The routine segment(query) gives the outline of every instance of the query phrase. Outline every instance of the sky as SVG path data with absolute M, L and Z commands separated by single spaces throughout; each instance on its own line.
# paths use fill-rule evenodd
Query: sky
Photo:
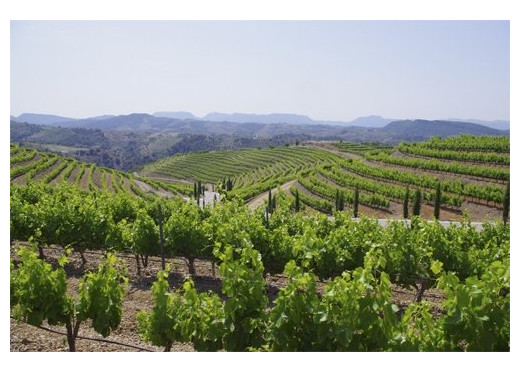
M 10 111 L 15 117 L 25 112 L 52 114 L 78 118 L 108 114 L 151 113 L 158 111 L 187 111 L 199 116 L 212 112 L 234 113 L 292 113 L 306 115 L 318 120 L 352 120 L 360 116 L 375 115 L 391 118 L 510 120 L 510 28 L 509 21 L 10 21 Z

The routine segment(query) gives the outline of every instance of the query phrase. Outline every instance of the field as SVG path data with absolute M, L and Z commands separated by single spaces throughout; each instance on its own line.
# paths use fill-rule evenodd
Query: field
M 66 157 L 29 148 L 24 148 L 12 144 L 10 148 L 10 173 L 11 183 L 15 185 L 25 185 L 30 182 L 41 182 L 45 184 L 54 185 L 64 182 L 70 184 L 75 185 L 84 190 L 98 191 L 107 191 L 111 193 L 128 193 L 132 195 L 145 196 L 149 193 L 165 197 L 187 194 L 190 189 L 185 183 L 165 182 L 141 179 L 130 173 L 119 171 L 82 162 Z
M 399 145 L 396 149 L 381 145 L 320 142 L 276 148 L 187 154 L 161 160 L 138 171 L 140 177 L 15 145 L 11 146 L 11 351 L 425 351 L 510 351 L 510 230 L 508 221 L 509 139 L 468 137 Z M 196 203 L 192 197 L 204 195 L 204 190 L 216 191 L 214 203 Z M 369 217 L 395 218 L 384 226 Z M 438 220 L 458 221 L 445 228 Z M 478 230 L 469 221 L 484 221 Z M 82 335 L 101 340 L 83 340 Z M 438 149 L 433 157 L 429 150 Z
M 141 310 L 151 311 L 153 304 L 153 300 L 150 288 L 156 278 L 156 273 L 161 270 L 160 259 L 155 257 L 150 261 L 149 268 L 138 276 L 135 270 L 134 260 L 128 253 L 119 255 L 129 269 L 130 283 L 122 307 L 124 316 L 119 327 L 110 337 L 103 339 L 92 329 L 91 325 L 80 332 L 80 337 L 86 337 L 91 339 L 79 339 L 77 345 L 78 351 L 95 351 L 99 352 L 114 351 L 161 351 L 162 349 L 142 340 L 137 332 L 137 322 L 136 315 Z M 50 330 L 41 329 L 25 323 L 17 324 L 12 318 L 10 322 L 11 334 L 11 351 L 69 351 L 63 327 L 44 324 L 43 327 Z M 85 254 L 87 258 L 87 264 L 82 267 L 80 255 L 74 255 L 66 269 L 68 280 L 68 285 L 72 295 L 78 291 L 79 277 L 89 270 L 94 271 L 99 263 L 101 257 L 100 252 L 90 251 Z M 196 260 L 195 265 L 196 275 L 192 276 L 198 291 L 210 291 L 221 294 L 221 284 L 222 278 L 217 271 L 214 277 L 211 262 L 207 260 Z M 188 274 L 188 267 L 184 258 L 170 258 L 168 262 L 173 268 L 169 278 L 171 288 L 179 288 Z M 415 293 L 411 290 L 393 286 L 392 299 L 400 308 L 404 309 L 413 302 Z M 268 296 L 271 301 L 275 299 L 277 294 L 287 283 L 287 277 L 280 275 L 268 276 L 266 279 Z M 442 299 L 442 293 L 435 289 L 428 289 L 424 295 L 424 299 L 435 305 L 439 310 Z M 43 251 L 50 262 L 55 263 L 63 251 L 59 248 L 47 248 Z M 188 343 L 174 343 L 171 350 L 188 352 L 195 351 L 192 345 Z M 325 283 L 319 283 L 318 288 L 323 289 Z
M 352 208 L 354 191 L 357 186 L 360 193 L 360 212 L 367 216 L 381 218 L 402 218 L 406 189 L 422 191 L 424 204 L 420 215 L 428 220 L 434 217 L 434 191 L 440 182 L 442 192 L 441 220 L 458 221 L 463 214 L 475 221 L 493 221 L 501 218 L 501 210 L 506 184 L 509 179 L 509 139 L 484 137 L 464 136 L 459 138 L 459 143 L 442 142 L 433 140 L 424 143 L 402 144 L 395 148 L 386 145 L 370 144 L 314 142 L 300 146 L 283 147 L 271 149 L 247 149 L 235 151 L 199 153 L 191 153 L 163 159 L 143 168 L 139 173 L 154 178 L 168 178 L 202 182 L 219 186 L 228 178 L 232 180 L 233 188 L 229 194 L 241 198 L 247 202 L 259 195 L 291 181 L 304 197 L 306 206 L 331 215 L 338 190 L 345 195 L 347 208 Z M 410 150 L 404 150 L 411 148 L 432 149 L 438 155 L 418 156 Z M 460 159 L 452 159 L 454 150 Z M 440 153 L 435 147 L 446 149 Z M 461 143 L 466 149 L 458 149 Z

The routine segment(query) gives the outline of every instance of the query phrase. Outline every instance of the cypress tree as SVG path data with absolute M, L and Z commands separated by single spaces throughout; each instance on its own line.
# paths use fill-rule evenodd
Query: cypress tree
M 354 202 L 353 200 L 354 208 L 354 217 L 357 218 L 358 216 L 359 198 L 359 190 L 358 186 L 355 187 L 354 196 Z
M 276 208 L 276 197 L 277 196 L 273 195 L 272 200 L 272 210 L 273 212 Z
M 339 210 L 339 189 L 336 189 L 335 204 L 335 209 L 338 210 Z
M 434 218 L 438 220 L 440 215 L 441 195 L 441 187 L 440 182 L 437 184 L 435 197 L 434 204 Z
M 506 224 L 509 216 L 510 202 L 510 181 L 508 181 L 504 197 L 503 208 L 503 219 L 504 225 Z
M 271 191 L 269 188 L 268 197 L 268 211 L 271 212 L 272 212 L 272 196 Z
M 299 212 L 300 210 L 300 203 L 299 192 L 296 188 L 295 199 L 295 204 L 294 202 L 295 212 Z
M 406 190 L 403 203 L 403 215 L 404 219 L 408 219 L 409 217 L 409 213 L 408 209 L 409 205 L 409 189 L 407 186 Z
M 421 205 L 421 192 L 418 188 L 415 192 L 413 206 L 412 215 L 418 216 L 420 215 Z
M 339 211 L 343 211 L 344 210 L 344 206 L 345 202 L 344 201 L 344 197 L 345 197 L 343 192 L 340 191 L 339 196 L 339 204 L 338 209 Z
M 194 195 L 193 193 L 195 200 L 197 197 L 197 184 L 198 183 L 194 182 Z

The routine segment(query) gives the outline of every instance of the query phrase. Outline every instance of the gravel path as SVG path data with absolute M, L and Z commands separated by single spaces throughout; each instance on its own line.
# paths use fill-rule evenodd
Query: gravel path
M 268 197 L 269 192 L 265 192 L 255 197 L 247 203 L 248 207 L 252 210 L 254 210 L 258 207 L 265 201 L 269 198 Z M 292 180 L 280 186 L 281 190 L 286 192 L 287 191 L 298 181 L 296 180 Z M 278 188 L 271 190 L 272 195 L 276 194 L 278 192 Z

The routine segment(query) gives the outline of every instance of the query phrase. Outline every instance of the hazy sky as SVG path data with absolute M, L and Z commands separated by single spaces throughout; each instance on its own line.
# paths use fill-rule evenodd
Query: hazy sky
M 75 117 L 162 111 L 189 111 L 200 117 L 210 112 L 281 113 L 297 113 L 324 120 L 348 120 L 367 115 L 381 115 L 388 118 L 460 119 L 509 120 L 510 102 L 509 21 L 11 21 L 11 114 L 17 116 L 24 112 L 43 113 Z

